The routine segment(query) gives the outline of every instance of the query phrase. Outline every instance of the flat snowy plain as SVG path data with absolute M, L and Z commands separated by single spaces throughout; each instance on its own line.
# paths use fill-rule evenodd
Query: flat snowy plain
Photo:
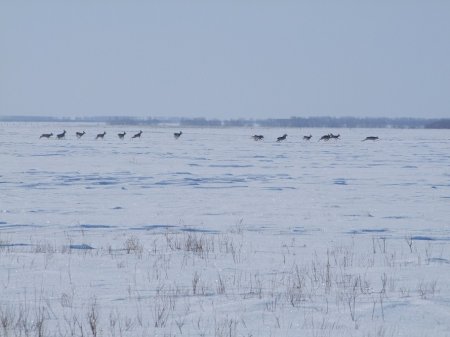
M 347 336 L 450 336 L 450 133 L 446 130 L 348 129 L 306 129 L 184 128 L 182 136 L 176 141 L 172 135 L 178 128 L 143 128 L 142 139 L 130 139 L 140 127 L 87 124 L 1 123 L 0 133 L 0 336 Z M 38 139 L 41 133 L 58 133 L 67 130 L 66 139 Z M 339 132 L 342 140 L 318 141 L 320 135 Z M 258 142 L 250 139 L 252 134 L 264 134 L 265 140 Z M 360 141 L 367 136 L 380 136 L 380 141 Z M 287 141 L 277 143 L 274 139 L 286 132 Z M 95 134 L 107 132 L 104 140 L 95 140 Z M 83 130 L 87 133 L 79 140 L 74 133 Z M 116 136 L 123 131 L 128 132 L 123 141 Z M 314 137 L 308 142 L 301 138 L 311 133 Z

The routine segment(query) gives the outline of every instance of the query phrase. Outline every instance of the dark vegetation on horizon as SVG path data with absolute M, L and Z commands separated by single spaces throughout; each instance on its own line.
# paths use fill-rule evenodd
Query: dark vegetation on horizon
M 226 120 L 199 118 L 156 118 L 152 117 L 142 118 L 122 116 L 86 117 L 56 117 L 34 116 L 0 116 L 0 121 L 7 122 L 80 122 L 107 123 L 115 125 L 172 125 L 187 126 L 210 127 L 251 127 L 255 126 L 266 127 L 299 127 L 306 128 L 323 127 L 346 128 L 417 128 L 450 129 L 450 119 L 430 119 L 408 118 L 367 118 L 345 117 L 298 117 L 271 119 L 230 119 Z

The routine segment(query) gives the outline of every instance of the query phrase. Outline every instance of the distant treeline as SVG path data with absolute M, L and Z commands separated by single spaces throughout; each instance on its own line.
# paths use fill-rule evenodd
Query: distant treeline
M 58 122 L 77 123 L 81 122 L 90 123 L 106 123 L 116 125 L 150 125 L 159 126 L 170 125 L 187 126 L 210 127 L 290 127 L 313 128 L 317 127 L 338 128 L 418 128 L 441 129 L 450 129 L 450 119 L 429 119 L 407 118 L 367 118 L 345 117 L 297 117 L 273 119 L 231 119 L 225 120 L 201 118 L 156 118 L 152 117 L 142 118 L 122 116 L 96 117 L 66 117 L 24 116 L 0 116 L 0 121 L 7 122 Z

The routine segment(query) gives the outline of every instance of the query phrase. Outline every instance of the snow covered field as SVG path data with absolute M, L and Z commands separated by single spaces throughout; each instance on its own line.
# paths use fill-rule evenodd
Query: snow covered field
M 0 133 L 0 336 L 377 336 L 450 336 L 450 136 L 447 130 L 340 129 L 215 129 L 185 128 L 177 141 L 171 135 L 180 129 L 86 124 L 1 123 Z M 67 130 L 66 140 L 38 139 L 42 133 L 58 133 Z M 319 137 L 330 132 L 341 134 L 339 141 L 318 142 Z M 249 137 L 254 134 L 264 134 L 265 140 L 256 143 Z M 366 136 L 379 136 L 381 140 L 361 142 Z M 129 139 L 140 129 L 144 130 L 141 139 Z M 274 141 L 285 132 L 289 135 L 284 143 Z M 107 132 L 104 140 L 95 140 L 95 134 Z M 74 133 L 83 130 L 87 133 L 79 140 Z M 116 136 L 123 131 L 128 132 L 123 141 Z M 301 138 L 311 133 L 313 137 L 309 143 Z

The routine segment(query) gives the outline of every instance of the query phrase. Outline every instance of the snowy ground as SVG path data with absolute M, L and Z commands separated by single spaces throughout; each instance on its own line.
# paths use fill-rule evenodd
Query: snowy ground
M 213 129 L 185 128 L 177 141 L 171 135 L 180 129 L 142 127 L 142 139 L 129 139 L 140 127 L 85 124 L 1 123 L 0 133 L 0 336 L 422 336 L 450 336 L 450 136 L 447 131 L 428 130 L 354 129 Z M 38 139 L 41 133 L 58 133 L 67 130 L 66 140 Z M 342 134 L 340 141 L 318 142 L 320 136 L 330 132 Z M 249 137 L 254 134 L 264 134 L 265 140 L 256 143 Z M 366 136 L 379 136 L 381 140 L 361 142 Z M 274 139 L 286 132 L 287 141 L 277 143 Z M 95 140 L 95 134 L 107 132 L 104 140 Z M 308 143 L 301 138 L 311 132 L 314 138 Z M 117 132 L 127 131 L 124 141 L 117 138 Z M 74 131 L 84 131 L 86 135 L 77 140 Z

